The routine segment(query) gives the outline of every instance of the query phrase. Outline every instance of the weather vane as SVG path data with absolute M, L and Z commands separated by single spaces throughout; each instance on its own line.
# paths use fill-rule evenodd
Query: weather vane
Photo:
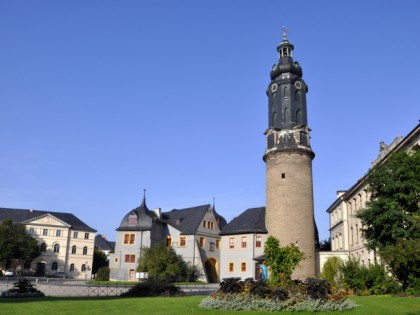
M 284 25 L 282 27 L 283 35 L 283 39 L 286 40 L 287 33 L 289 32 L 288 28 Z

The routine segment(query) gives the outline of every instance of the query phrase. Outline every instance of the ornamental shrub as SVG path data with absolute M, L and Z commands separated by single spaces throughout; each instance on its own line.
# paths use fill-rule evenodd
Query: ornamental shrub
M 100 268 L 99 268 L 96 274 L 95 280 L 100 281 L 109 281 L 110 272 L 110 268 L 108 267 L 102 267 Z
M 232 293 L 241 293 L 244 289 L 244 282 L 240 281 L 242 279 L 238 277 L 232 277 L 230 278 L 224 278 L 220 284 L 219 288 L 218 292 L 219 291 L 225 294 Z
M 268 280 L 268 284 L 275 286 L 285 286 L 292 281 L 291 277 L 295 269 L 300 266 L 300 262 L 305 258 L 303 253 L 296 244 L 290 244 L 282 248 L 278 239 L 270 235 L 267 240 L 264 247 L 264 251 L 265 259 L 264 264 L 268 266 L 271 274 Z
M 227 294 L 224 299 L 216 299 L 212 297 L 208 297 L 202 300 L 203 301 L 199 304 L 199 308 L 230 310 L 251 310 L 274 311 L 341 311 L 354 308 L 358 305 L 352 301 L 347 299 L 337 301 L 331 300 L 333 299 L 323 300 L 319 299 L 315 300 L 306 295 L 299 295 L 293 296 L 283 301 L 275 299 L 262 299 L 255 296 L 249 295 L 244 296 L 240 294 Z
M 341 270 L 343 263 L 343 261 L 338 257 L 332 256 L 334 257 L 329 257 L 324 264 L 322 270 L 322 274 L 321 272 L 320 278 L 328 281 L 332 289 L 335 290 L 342 289 L 343 285 L 343 276 Z
M 343 277 L 344 287 L 348 290 L 358 295 L 385 294 L 392 294 L 397 293 L 400 289 L 400 287 L 396 280 L 389 276 L 383 265 L 375 264 L 367 266 L 361 265 L 357 259 L 351 258 L 341 266 L 341 270 Z
M 320 279 L 316 278 L 308 278 L 306 281 L 306 290 L 308 295 L 313 299 L 326 299 L 331 292 L 331 289 L 329 284 L 327 280 Z
M 146 282 L 140 283 L 134 286 L 128 291 L 119 295 L 126 297 L 143 297 L 164 296 L 179 296 L 184 295 L 184 292 L 178 287 L 172 284 L 167 283 L 163 282 L 147 280 Z

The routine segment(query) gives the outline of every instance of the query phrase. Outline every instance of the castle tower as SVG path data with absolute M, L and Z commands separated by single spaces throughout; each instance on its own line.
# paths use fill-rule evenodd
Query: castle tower
M 301 263 L 302 267 L 297 269 L 293 274 L 294 278 L 314 277 L 316 273 L 315 260 L 315 251 L 316 243 L 314 215 L 312 173 L 312 160 L 315 155 L 310 146 L 310 130 L 307 123 L 306 95 L 308 88 L 302 77 L 302 69 L 297 62 L 293 62 L 292 53 L 294 47 L 286 38 L 285 32 L 282 41 L 277 48 L 279 55 L 279 62 L 274 65 L 270 74 L 271 80 L 267 92 L 269 103 L 269 125 L 266 133 L 266 150 L 263 158 L 266 163 L 266 224 L 269 234 L 279 239 L 282 247 L 295 242 L 308 258 Z

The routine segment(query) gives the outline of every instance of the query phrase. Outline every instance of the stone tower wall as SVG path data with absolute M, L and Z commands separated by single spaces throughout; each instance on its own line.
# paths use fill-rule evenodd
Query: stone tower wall
M 301 279 L 316 276 L 315 251 L 315 234 L 313 200 L 312 169 L 312 163 L 313 153 L 297 149 L 297 150 L 286 151 L 269 154 L 266 158 L 266 224 L 269 234 L 279 239 L 281 246 L 285 246 L 291 243 L 296 243 L 305 254 L 306 258 L 301 264 L 301 268 L 296 269 L 292 277 Z

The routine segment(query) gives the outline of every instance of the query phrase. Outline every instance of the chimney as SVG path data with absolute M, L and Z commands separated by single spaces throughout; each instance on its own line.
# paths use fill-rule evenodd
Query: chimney
M 154 211 L 157 217 L 157 218 L 161 218 L 161 208 L 155 208 Z

